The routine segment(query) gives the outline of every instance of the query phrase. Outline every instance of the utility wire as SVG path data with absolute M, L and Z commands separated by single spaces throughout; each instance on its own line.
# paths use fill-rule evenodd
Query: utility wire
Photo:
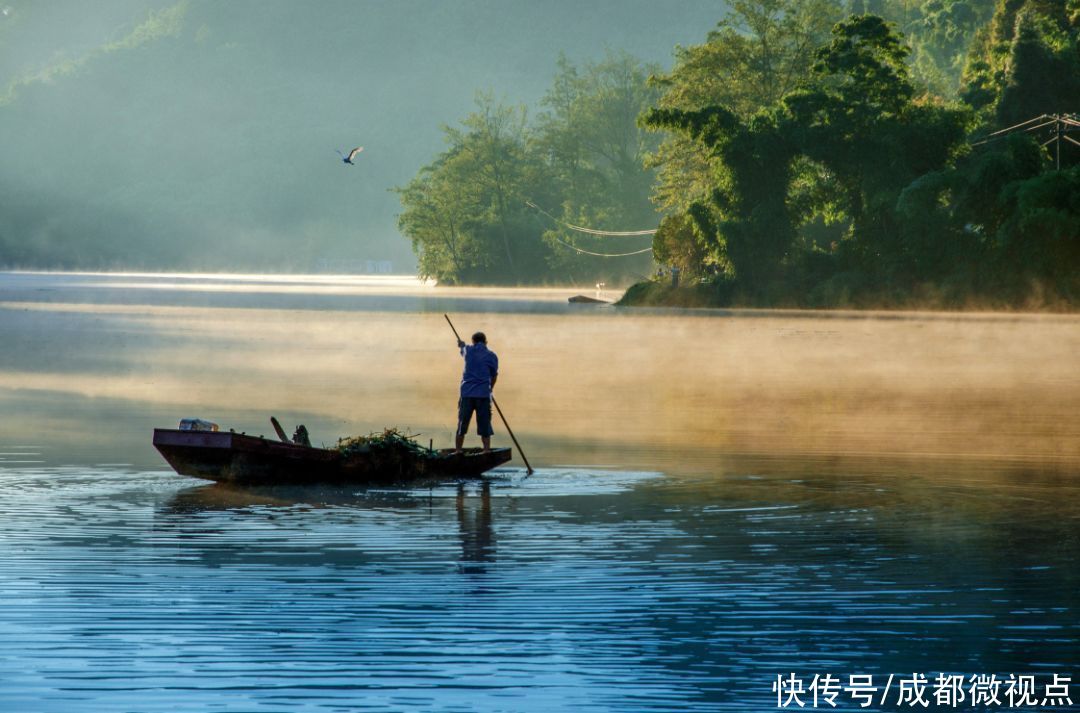
M 613 254 L 611 253 L 601 253 L 585 250 L 569 243 L 561 239 L 556 235 L 551 235 L 552 239 L 564 246 L 582 254 L 599 257 L 624 257 L 647 253 L 652 251 L 652 247 L 645 248 L 641 250 L 624 253 Z M 548 217 L 555 222 L 574 228 L 576 227 L 559 220 L 545 211 L 535 204 L 528 200 L 524 202 L 529 206 Z M 604 231 L 590 231 L 587 229 L 580 229 L 593 234 L 611 234 Z M 630 235 L 640 235 L 656 233 L 653 231 L 644 231 L 640 233 L 635 232 Z M 624 234 L 615 234 L 621 236 Z
M 530 200 L 525 200 L 526 205 L 533 208 L 556 222 L 561 224 L 570 229 L 587 234 L 596 236 L 625 237 L 641 236 L 652 235 L 656 233 L 656 229 L 636 231 L 604 231 L 577 226 L 564 221 L 545 211 Z
M 979 146 L 1004 139 L 1010 134 L 1018 132 L 1032 132 L 1037 131 L 1061 124 L 1067 126 L 1062 132 L 1064 138 L 1064 134 L 1074 128 L 1080 128 L 1080 122 L 1075 115 L 1066 114 L 1062 115 L 1049 115 L 1045 114 L 988 134 L 978 141 L 972 142 L 971 146 Z
M 652 246 L 638 251 L 617 254 L 601 253 L 593 252 L 582 249 L 564 241 L 557 237 L 553 236 L 551 237 L 559 243 L 580 253 L 592 256 L 603 257 L 621 257 L 642 254 L 652 251 Z

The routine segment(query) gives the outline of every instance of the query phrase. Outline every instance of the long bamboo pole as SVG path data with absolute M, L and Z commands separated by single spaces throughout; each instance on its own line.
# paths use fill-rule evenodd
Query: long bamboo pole
M 492 393 L 491 399 L 506 429 L 523 460 L 527 468 L 526 478 L 534 472 L 528 461 L 510 426 Z M 444 313 L 444 317 L 455 335 L 459 343 L 463 341 L 454 326 L 448 315 Z

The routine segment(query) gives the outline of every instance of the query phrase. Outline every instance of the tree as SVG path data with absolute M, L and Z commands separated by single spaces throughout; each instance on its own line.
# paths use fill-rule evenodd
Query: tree
M 1080 40 L 1080 0 L 998 0 L 990 25 L 979 33 L 972 46 L 964 72 L 962 97 L 988 121 L 1000 127 L 1014 124 L 1040 114 L 1074 111 L 1080 91 L 1080 57 L 1076 49 Z
M 745 121 L 724 107 L 715 106 L 695 111 L 657 109 L 647 115 L 646 121 L 650 126 L 681 132 L 699 143 L 708 153 L 709 159 L 724 167 L 728 181 L 725 185 L 715 187 L 711 195 L 711 210 L 701 203 L 692 205 L 687 212 L 701 235 L 710 237 L 711 247 L 723 255 L 723 262 L 730 263 L 734 276 L 748 292 L 764 288 L 774 276 L 795 234 L 786 200 L 795 148 L 780 127 L 781 116 L 775 111 L 762 111 Z
M 1080 287 L 1080 176 L 1080 165 L 1064 170 L 1047 172 L 1025 181 L 1018 181 L 1007 185 L 1002 195 L 1007 216 L 998 232 L 1004 259 L 1022 267 L 1016 271 L 1019 275 L 1049 280 L 1050 284 L 1074 300 L 1080 297 L 1077 291 Z
M 958 92 L 968 50 L 977 33 L 990 19 L 991 4 L 985 0 L 926 0 L 918 6 L 917 16 L 903 25 L 913 49 L 912 66 L 915 78 L 931 92 L 940 96 L 953 97 Z
M 690 215 L 686 213 L 674 213 L 663 218 L 653 240 L 653 249 L 654 259 L 659 263 L 679 269 L 686 279 L 700 279 L 722 270 L 723 266 L 714 263 L 708 247 L 708 239 Z
M 1025 7 L 1017 16 L 1015 33 L 1010 51 L 1010 59 L 997 108 L 998 125 L 1012 125 L 1041 114 L 1071 111 L 1080 106 L 1080 57 L 1077 53 L 1077 43 L 1080 39 L 1080 21 L 1070 30 L 1064 18 L 1041 12 L 1035 7 Z M 1065 9 L 1062 1 L 1060 9 Z
M 912 269 L 912 255 L 907 253 L 896 224 L 895 206 L 902 189 L 918 176 L 943 167 L 964 137 L 965 113 L 960 109 L 912 101 L 915 93 L 905 61 L 909 51 L 893 28 L 879 17 L 864 15 L 836 24 L 830 42 L 817 50 L 809 79 L 772 107 L 745 118 L 720 105 L 694 111 L 659 109 L 648 115 L 650 125 L 678 131 L 698 142 L 709 160 L 724 168 L 711 192 L 709 212 L 692 206 L 688 212 L 704 235 L 715 229 L 715 247 L 729 259 L 743 295 L 767 295 L 798 253 L 816 249 L 812 243 L 795 244 L 799 228 L 815 216 L 843 214 L 852 226 L 843 251 L 864 270 L 897 280 Z
M 1015 301 L 1023 300 L 1035 282 L 1043 290 L 1074 300 L 1080 297 L 1080 186 L 1080 165 L 1060 171 L 1048 170 L 1044 152 L 1032 137 L 1017 134 L 996 146 L 969 155 L 955 167 L 925 176 L 906 189 L 898 207 L 905 227 L 913 239 L 927 242 L 925 254 L 940 261 L 939 270 L 942 279 L 962 279 L 969 290 L 1011 297 Z
M 791 178 L 790 150 L 776 131 L 775 116 L 758 121 L 759 134 L 745 132 L 753 116 L 776 107 L 782 97 L 808 82 L 817 47 L 829 36 L 830 27 L 843 13 L 835 0 L 742 0 L 730 4 L 730 9 L 702 45 L 676 48 L 676 63 L 670 74 L 653 77 L 653 83 L 664 91 L 655 112 L 649 114 L 645 125 L 670 132 L 650 162 L 659 168 L 653 201 L 672 217 L 683 213 L 689 220 L 669 221 L 679 228 L 663 230 L 657 237 L 655 253 L 686 258 L 704 252 L 705 258 L 696 270 L 680 264 L 687 273 L 737 275 L 744 285 L 751 275 L 773 274 L 791 236 L 791 216 L 784 202 L 785 186 Z M 751 185 L 760 190 L 745 193 Z M 769 149 L 768 141 L 779 140 Z M 729 117 L 716 124 L 719 116 Z
M 566 227 L 568 223 L 606 231 L 646 230 L 657 222 L 649 197 L 654 173 L 642 161 L 658 140 L 636 123 L 640 113 L 658 99 L 658 92 L 646 83 L 652 68 L 624 53 L 608 52 L 602 61 L 576 66 L 561 56 L 552 86 L 542 101 L 543 111 L 531 125 L 524 108 L 498 105 L 488 96 L 479 96 L 477 109 L 455 127 L 445 129 L 448 148 L 399 191 L 404 209 L 398 221 L 402 232 L 412 240 L 422 273 L 445 282 L 538 282 L 556 278 L 614 280 L 650 271 L 650 256 L 613 260 L 586 253 L 635 253 L 643 247 L 641 235 L 624 238 L 585 236 Z M 543 207 L 547 217 L 528 204 Z
M 788 96 L 784 101 L 791 115 L 791 129 L 803 154 L 827 168 L 836 182 L 844 211 L 852 223 L 852 241 L 845 241 L 846 250 L 855 252 L 865 269 L 877 270 L 880 278 L 909 279 L 914 269 L 895 222 L 895 207 L 901 191 L 919 176 L 941 168 L 960 150 L 968 119 L 962 108 L 914 100 L 915 91 L 906 62 L 909 50 L 895 30 L 878 16 L 865 15 L 848 19 L 834 28 L 832 42 L 819 50 L 813 87 Z
M 802 81 L 769 105 L 742 114 L 735 94 L 724 103 L 708 103 L 689 82 L 680 99 L 704 102 L 699 106 L 660 106 L 646 116 L 647 125 L 673 132 L 681 141 L 664 143 L 687 153 L 683 165 L 698 168 L 681 186 L 661 176 L 662 199 L 671 210 L 654 241 L 657 255 L 701 276 L 708 261 L 721 272 L 715 292 L 721 302 L 834 304 L 839 300 L 877 304 L 914 295 L 930 283 L 948 300 L 1004 295 L 1012 304 L 1026 299 L 1033 285 L 1074 302 L 1080 297 L 1080 210 L 1077 168 L 1054 172 L 1034 136 L 1016 136 L 972 148 L 965 140 L 977 121 L 971 108 L 928 93 L 929 67 L 955 74 L 955 60 L 970 35 L 977 31 L 983 67 L 969 61 L 964 90 L 969 100 L 981 90 L 981 117 L 1003 123 L 1031 118 L 1019 108 L 1061 114 L 1080 96 L 1076 27 L 1080 22 L 1080 0 L 1000 0 L 991 26 L 976 30 L 984 17 L 964 0 L 865 0 L 863 7 L 890 13 L 915 31 L 916 56 L 892 22 L 864 13 L 839 22 L 813 54 L 813 62 Z
M 419 276 L 450 284 L 460 281 L 490 265 L 490 248 L 481 241 L 476 233 L 479 217 L 475 198 L 466 195 L 462 162 L 456 160 L 456 154 L 447 153 L 421 170 L 419 175 L 398 191 L 405 210 L 399 218 L 399 227 L 403 234 L 409 236 L 418 259 Z
M 539 238 L 540 231 L 525 206 L 527 196 L 547 196 L 550 178 L 538 155 L 529 148 L 525 108 L 497 105 L 490 96 L 479 96 L 478 109 L 463 120 L 460 128 L 444 128 L 449 148 L 399 192 L 404 209 L 399 219 L 399 227 L 412 242 L 420 263 L 421 275 L 449 282 L 516 282 L 543 278 L 549 252 Z
M 602 61 L 575 66 L 563 55 L 558 60 L 556 77 L 541 103 L 545 110 L 538 116 L 534 144 L 544 156 L 557 183 L 560 200 L 557 207 L 551 206 L 566 223 L 613 231 L 645 229 L 657 223 L 650 197 L 655 172 L 644 166 L 644 157 L 659 144 L 657 138 L 637 125 L 638 116 L 656 101 L 660 93 L 646 83 L 650 73 L 657 70 L 624 53 L 607 52 Z M 592 238 L 558 225 L 550 225 L 546 234 L 553 256 L 552 266 L 558 273 L 580 278 L 598 276 L 607 280 L 648 270 L 650 257 L 624 258 L 616 262 L 577 252 L 573 247 L 599 253 L 619 253 L 641 248 L 641 239 Z
M 669 74 L 653 76 L 652 83 L 664 93 L 656 106 L 661 109 L 690 112 L 712 106 L 722 106 L 743 119 L 773 105 L 808 79 L 816 50 L 829 35 L 830 27 L 843 15 L 839 3 L 834 0 L 739 0 L 729 4 L 728 12 L 708 35 L 705 44 L 675 48 L 675 67 Z M 706 205 L 724 167 L 710 162 L 686 134 L 676 133 L 667 136 L 650 163 L 659 168 L 659 179 L 654 192 L 655 201 L 663 211 L 686 211 L 694 203 Z
M 873 2 L 854 0 L 850 3 L 851 15 L 873 14 L 893 23 L 902 31 L 911 50 L 908 62 L 917 92 L 951 99 L 956 96 L 969 47 L 980 29 L 988 23 L 992 13 L 992 0 L 877 0 Z

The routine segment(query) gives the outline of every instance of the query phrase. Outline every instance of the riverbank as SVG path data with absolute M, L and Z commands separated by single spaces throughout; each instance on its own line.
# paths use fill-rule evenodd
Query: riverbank
M 913 291 L 890 290 L 862 291 L 816 289 L 812 290 L 783 289 L 751 297 L 740 291 L 734 283 L 693 283 L 674 286 L 667 280 L 650 280 L 632 284 L 615 304 L 621 307 L 727 308 L 846 310 L 969 311 L 1073 313 L 1080 311 L 1080 296 L 1065 295 L 1058 290 L 1049 290 L 1037 283 L 995 296 L 979 294 L 957 289 L 943 289 L 933 285 L 921 285 Z

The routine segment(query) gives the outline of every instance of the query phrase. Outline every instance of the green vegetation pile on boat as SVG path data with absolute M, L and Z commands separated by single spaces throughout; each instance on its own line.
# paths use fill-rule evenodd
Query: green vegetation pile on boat
M 384 433 L 340 440 L 336 448 L 311 447 L 304 426 L 298 427 L 291 441 L 286 437 L 276 419 L 272 419 L 280 441 L 240 433 L 219 431 L 215 423 L 185 418 L 177 429 L 154 429 L 153 444 L 177 473 L 227 483 L 247 485 L 281 485 L 395 483 L 457 477 L 475 477 L 512 459 L 511 448 L 497 448 L 485 453 L 478 447 L 464 450 L 426 448 L 394 429 L 387 429 Z

